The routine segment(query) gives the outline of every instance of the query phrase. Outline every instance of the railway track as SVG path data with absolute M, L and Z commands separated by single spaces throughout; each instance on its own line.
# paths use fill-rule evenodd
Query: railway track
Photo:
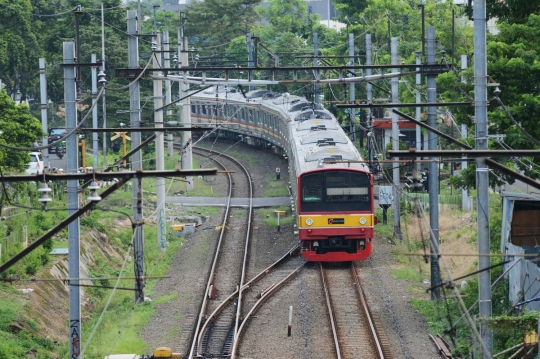
M 347 359 L 358 358 L 360 353 L 362 359 L 392 359 L 392 353 L 389 343 L 378 319 L 370 310 L 364 295 L 362 287 L 353 264 L 319 264 L 320 271 L 327 305 L 329 319 L 331 324 L 336 357 L 338 359 Z
M 229 188 L 228 201 L 206 289 L 192 338 L 192 342 L 189 358 L 222 358 L 229 357 L 235 332 L 238 326 L 241 297 L 241 292 L 236 305 L 223 307 L 220 303 L 228 296 L 243 286 L 248 255 L 249 238 L 251 233 L 252 209 L 252 184 L 248 171 L 237 161 L 231 157 L 215 151 L 199 149 L 193 152 L 200 154 L 204 153 L 218 163 L 223 169 L 235 172 L 227 174 L 229 181 Z M 231 210 L 230 201 L 233 196 L 237 198 L 249 198 L 249 208 Z

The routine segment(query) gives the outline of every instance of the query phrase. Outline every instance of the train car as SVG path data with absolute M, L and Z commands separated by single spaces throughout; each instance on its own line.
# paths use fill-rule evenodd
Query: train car
M 221 86 L 208 89 L 191 97 L 191 111 L 192 123 L 215 127 L 213 135 L 270 150 L 288 159 L 291 177 L 296 179 L 290 186 L 296 202 L 299 239 L 302 243 L 301 253 L 309 261 L 350 261 L 365 260 L 372 252 L 372 241 L 376 219 L 374 215 L 373 177 L 355 146 L 347 136 L 334 116 L 321 105 L 310 102 L 302 97 L 280 94 L 264 90 L 256 90 L 245 93 Z

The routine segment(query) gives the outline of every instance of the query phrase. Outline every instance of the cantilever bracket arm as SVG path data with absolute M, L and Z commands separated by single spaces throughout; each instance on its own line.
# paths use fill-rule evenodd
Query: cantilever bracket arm
M 539 190 L 540 190 L 540 183 L 539 183 L 533 179 L 511 169 L 493 160 L 486 158 L 485 163 L 489 166 L 497 169 L 500 171 L 512 176 L 517 179 Z M 441 132 L 422 122 L 417 120 L 413 117 L 406 114 L 398 110 L 390 110 L 403 118 L 412 122 L 436 134 L 465 149 L 471 150 L 473 148 L 459 141 L 448 135 Z

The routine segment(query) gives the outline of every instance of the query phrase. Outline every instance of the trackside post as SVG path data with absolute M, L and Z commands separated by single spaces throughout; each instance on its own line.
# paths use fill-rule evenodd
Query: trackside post
M 281 215 L 285 215 L 285 211 L 275 210 L 274 212 L 277 216 L 277 220 L 278 232 L 280 232 L 280 217 Z
M 292 336 L 291 335 L 292 324 L 292 320 L 293 306 L 290 306 L 289 309 L 288 327 L 288 337 Z

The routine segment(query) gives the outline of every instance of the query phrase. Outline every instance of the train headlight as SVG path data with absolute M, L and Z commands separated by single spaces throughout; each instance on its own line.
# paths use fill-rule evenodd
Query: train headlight
M 366 218 L 362 217 L 359 219 L 360 224 L 364 225 L 364 223 L 365 225 L 367 221 Z
M 311 218 L 307 218 L 309 219 L 306 219 L 306 223 L 309 227 L 310 226 L 313 224 L 313 220 Z

